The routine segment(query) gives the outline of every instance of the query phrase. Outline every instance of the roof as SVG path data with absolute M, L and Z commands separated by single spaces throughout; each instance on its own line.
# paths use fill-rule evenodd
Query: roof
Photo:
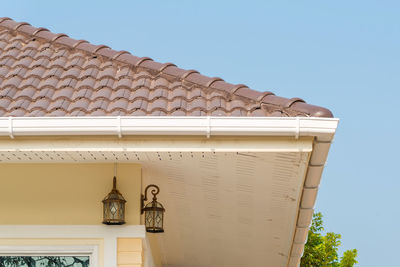
M 270 92 L 259 92 L 241 84 L 236 85 L 228 83 L 219 78 L 213 78 L 202 75 L 198 71 L 181 69 L 170 63 L 158 63 L 147 57 L 137 57 L 126 51 L 116 51 L 104 45 L 93 45 L 86 41 L 73 39 L 64 34 L 55 34 L 44 28 L 36 28 L 25 22 L 16 22 L 9 18 L 0 18 L 0 116 L 163 116 L 291 116 L 334 117 L 328 109 L 304 103 L 303 99 L 279 97 Z

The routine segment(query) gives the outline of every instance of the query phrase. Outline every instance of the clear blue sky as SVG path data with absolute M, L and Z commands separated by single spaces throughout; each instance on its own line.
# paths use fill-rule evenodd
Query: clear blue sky
M 304 98 L 307 102 L 330 108 L 341 121 L 325 170 L 317 202 L 317 209 L 324 214 L 326 230 L 342 234 L 344 249 L 358 248 L 359 252 L 359 266 L 400 266 L 398 256 L 400 232 L 400 177 L 398 173 L 399 131 L 400 71 L 400 1 L 379 1 L 344 1 L 284 1 L 203 1 L 2 1 L 0 15 L 48 28 L 55 32 L 65 33 L 76 39 L 85 39 L 97 44 L 105 44 L 115 49 L 129 51 L 138 56 L 148 56 L 160 62 L 172 62 L 183 68 L 199 70 L 203 74 L 221 77 L 232 83 L 242 83 L 261 91 L 270 90 L 281 96 Z

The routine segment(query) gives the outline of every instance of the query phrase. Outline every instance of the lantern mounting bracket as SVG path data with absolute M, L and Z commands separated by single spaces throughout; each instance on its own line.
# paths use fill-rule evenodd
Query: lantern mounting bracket
M 141 198 L 141 214 L 145 213 L 144 212 L 145 203 L 144 202 L 148 200 L 147 195 L 148 189 L 152 187 L 154 188 L 150 191 L 153 196 L 153 201 L 156 201 L 157 199 L 156 195 L 160 192 L 160 190 L 158 186 L 153 184 L 151 184 L 147 186 L 144 191 L 144 196 L 142 193 Z

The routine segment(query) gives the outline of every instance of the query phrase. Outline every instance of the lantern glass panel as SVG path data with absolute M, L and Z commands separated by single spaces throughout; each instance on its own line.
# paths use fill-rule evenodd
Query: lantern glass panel
M 120 202 L 119 205 L 119 218 L 123 218 L 125 213 L 125 207 L 124 203 Z
M 163 215 L 162 213 L 164 212 L 160 211 L 155 211 L 155 226 L 159 228 L 162 228 L 163 226 Z
M 148 210 L 150 211 L 146 211 L 145 214 L 146 227 L 153 227 L 153 213 L 155 212 Z
M 163 220 L 164 212 L 165 210 L 161 204 L 156 201 L 153 200 L 150 204 L 149 202 L 144 209 L 145 215 L 145 221 L 146 231 L 155 233 L 160 232 L 164 232 L 163 227 Z
M 118 207 L 116 202 L 112 202 L 111 205 L 110 210 L 112 218 L 115 218 L 117 214 L 118 208 Z
M 104 203 L 103 206 L 103 218 L 108 218 L 109 217 L 108 214 L 108 210 L 109 210 L 108 206 L 109 204 L 108 203 Z

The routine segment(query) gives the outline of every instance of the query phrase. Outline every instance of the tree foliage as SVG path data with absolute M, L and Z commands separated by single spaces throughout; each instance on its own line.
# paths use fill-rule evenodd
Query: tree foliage
M 304 253 L 301 262 L 300 267 L 352 267 L 357 263 L 356 259 L 357 255 L 357 250 L 355 249 L 345 251 L 342 257 L 339 260 L 338 249 L 341 244 L 341 235 L 329 232 L 324 236 L 321 232 L 325 229 L 323 227 L 322 214 L 320 212 L 313 214 L 313 221 L 308 233 L 308 239 L 304 249 Z

